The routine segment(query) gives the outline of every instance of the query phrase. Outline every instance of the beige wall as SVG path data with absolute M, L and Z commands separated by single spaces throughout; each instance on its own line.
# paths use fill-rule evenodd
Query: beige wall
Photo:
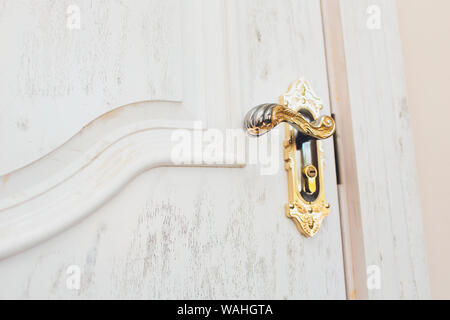
M 450 0 L 397 0 L 409 102 L 418 170 L 419 186 L 422 206 L 432 293 L 433 298 L 443 298 L 450 299 L 450 211 L 449 206 L 450 196 L 450 137 L 448 130 L 450 123 Z

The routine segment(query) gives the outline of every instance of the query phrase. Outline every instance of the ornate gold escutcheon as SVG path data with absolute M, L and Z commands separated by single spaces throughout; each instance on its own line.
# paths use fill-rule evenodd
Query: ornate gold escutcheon
M 248 134 L 254 136 L 259 136 L 266 133 L 282 122 L 286 123 L 285 128 L 284 153 L 285 168 L 287 172 L 288 180 L 289 203 L 285 207 L 286 216 L 293 220 L 300 232 L 307 237 L 312 237 L 317 233 L 324 219 L 329 213 L 330 205 L 325 201 L 324 186 L 324 154 L 321 140 L 332 136 L 335 131 L 335 121 L 329 116 L 319 114 L 323 107 L 319 98 L 315 95 L 308 82 L 304 80 L 298 80 L 293 82 L 286 93 L 280 97 L 279 104 L 266 104 L 260 105 L 250 110 L 245 118 L 244 127 Z

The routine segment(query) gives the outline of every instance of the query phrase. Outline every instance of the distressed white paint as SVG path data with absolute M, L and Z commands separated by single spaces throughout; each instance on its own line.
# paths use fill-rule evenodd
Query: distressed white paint
M 158 1 L 136 0 L 132 1 L 88 0 L 37 1 L 23 0 L 16 1 L 0 0 L 0 41 L 2 45 L 2 55 L 0 61 L 0 115 L 0 174 L 4 174 L 21 167 L 43 156 L 64 143 L 90 121 L 116 107 L 135 102 L 155 99 L 177 101 L 182 99 L 182 75 L 180 5 L 178 0 Z M 74 4 L 80 9 L 80 30 L 67 28 L 67 8 Z
M 258 167 L 232 168 L 160 168 L 149 171 L 128 182 L 137 174 L 148 168 L 169 164 L 170 134 L 174 129 L 188 125 L 184 121 L 201 120 L 209 127 L 225 128 L 240 127 L 245 112 L 255 104 L 275 101 L 291 81 L 302 76 L 311 81 L 315 90 L 324 100 L 325 112 L 329 112 L 327 84 L 319 1 L 202 1 L 177 1 L 175 11 L 181 13 L 180 48 L 181 69 L 178 73 L 170 68 L 161 73 L 181 80 L 181 89 L 160 97 L 149 94 L 145 99 L 181 100 L 179 102 L 157 101 L 134 104 L 99 118 L 56 151 L 29 166 L 1 177 L 0 248 L 5 256 L 30 245 L 35 247 L 0 261 L 0 297 L 28 298 L 345 298 L 345 291 L 338 204 L 336 191 L 332 141 L 325 141 L 326 165 L 326 194 L 333 210 L 314 239 L 304 239 L 283 213 L 287 199 L 286 175 L 279 154 L 280 170 L 273 176 L 261 176 Z M 66 267 L 77 264 L 82 270 L 80 291 L 66 289 Z M 111 8 L 118 3 L 104 2 L 102 10 L 91 14 L 101 15 L 107 21 L 115 17 Z M 90 105 L 100 114 L 104 113 L 105 100 Z M 133 10 L 134 20 L 141 21 L 146 10 Z M 42 243 L 37 242 L 71 226 L 68 230 Z M 149 82 L 159 82 L 160 73 L 155 73 Z M 38 17 L 45 20 L 52 13 L 40 12 Z M 149 17 L 152 32 L 159 26 Z M 99 68 L 110 70 L 106 60 Z M 75 93 L 70 98 L 77 101 L 82 95 Z M 82 67 L 80 77 L 91 72 Z M 80 33 L 86 23 L 84 17 Z M 96 96 L 104 99 L 104 92 Z
M 341 2 L 341 8 L 347 67 L 355 143 L 357 169 L 360 192 L 360 199 L 366 264 L 379 266 L 381 273 L 381 289 L 369 291 L 369 298 L 403 299 L 430 298 L 424 243 L 422 220 L 417 185 L 413 146 L 411 135 L 403 69 L 401 47 L 397 22 L 395 2 L 388 0 L 346 0 Z M 381 19 L 380 29 L 367 29 L 367 20 L 372 16 L 367 11 L 368 6 L 378 5 Z
M 155 106 L 149 103 L 127 106 L 106 115 L 92 123 L 74 138 L 57 151 L 24 169 L 3 178 L 1 190 L 3 196 L 0 200 L 0 233 L 2 241 L 0 248 L 0 258 L 28 247 L 66 228 L 97 208 L 108 200 L 130 180 L 143 171 L 156 167 L 172 165 L 172 149 L 178 142 L 171 137 L 177 128 L 190 128 L 175 116 L 171 121 L 155 119 L 158 108 L 174 111 L 178 109 L 157 101 Z M 37 181 L 30 187 L 26 186 L 26 181 Z M 58 163 L 65 163 L 64 167 L 57 171 Z M 191 165 L 206 165 L 201 160 Z M 195 153 L 192 159 L 203 159 L 199 156 Z M 149 116 L 154 119 L 142 120 Z M 229 166 L 238 166 L 238 162 Z
M 333 224 L 326 223 L 321 235 L 312 241 L 301 238 L 294 226 L 283 214 L 283 203 L 273 200 L 281 197 L 286 190 L 276 185 L 281 180 L 277 176 L 261 177 L 256 167 L 246 169 L 158 168 L 139 176 L 118 195 L 86 220 L 48 242 L 1 262 L 1 284 L 0 297 L 39 298 L 276 298 L 284 299 L 305 298 L 343 298 L 342 280 L 335 276 L 342 270 L 332 262 L 340 254 L 330 244 L 326 234 L 334 233 Z M 69 291 L 66 286 L 66 268 L 74 264 L 81 268 L 81 290 Z

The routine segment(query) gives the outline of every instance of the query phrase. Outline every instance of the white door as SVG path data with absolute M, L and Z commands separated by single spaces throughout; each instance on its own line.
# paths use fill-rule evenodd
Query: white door
M 210 161 L 204 157 L 209 142 L 221 135 L 225 146 L 241 128 L 246 111 L 260 103 L 277 102 L 292 81 L 301 77 L 307 79 L 323 102 L 322 114 L 330 114 L 330 98 L 321 1 L 156 0 L 152 1 L 0 1 L 0 40 L 3 48 L 0 60 L 0 147 L 0 298 L 216 298 L 297 299 L 353 297 L 348 275 L 352 265 L 344 265 L 345 244 L 342 240 L 333 139 L 323 141 L 325 160 L 325 195 L 332 209 L 314 238 L 304 238 L 283 212 L 288 199 L 288 187 L 282 151 L 284 128 L 276 128 L 267 137 L 277 162 L 253 164 L 236 149 L 227 149 L 226 159 Z M 175 162 L 174 153 L 182 136 L 191 138 L 193 162 Z M 420 288 L 407 289 L 405 296 L 414 296 Z M 276 171 L 264 172 L 264 165 L 271 165 Z M 244 149 L 251 153 L 247 138 Z

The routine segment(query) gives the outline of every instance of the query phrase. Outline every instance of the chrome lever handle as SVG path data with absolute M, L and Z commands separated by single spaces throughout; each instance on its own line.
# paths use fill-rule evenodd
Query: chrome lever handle
M 302 134 L 310 137 L 314 139 L 325 139 L 332 136 L 335 131 L 335 123 L 332 117 L 325 115 L 320 117 L 316 120 L 310 122 L 300 113 L 293 111 L 287 107 L 277 104 L 262 104 L 251 109 L 247 114 L 244 121 L 244 128 L 249 135 L 256 136 L 260 136 L 268 132 L 281 123 L 285 122 L 292 126 Z

